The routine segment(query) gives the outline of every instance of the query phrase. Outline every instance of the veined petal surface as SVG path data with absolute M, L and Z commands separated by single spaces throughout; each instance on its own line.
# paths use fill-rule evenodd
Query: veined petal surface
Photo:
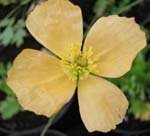
M 71 81 L 68 80 L 68 79 L 61 69 L 60 63 L 59 60 L 43 52 L 38 51 L 29 49 L 26 49 L 20 53 L 15 60 L 13 66 L 8 73 L 8 78 L 7 82 L 9 86 L 15 93 L 20 103 L 23 107 L 23 108 L 34 112 L 37 114 L 44 115 L 48 117 L 57 112 L 70 100 L 74 93 L 75 89 L 75 83 Z
M 115 129 L 117 124 L 121 123 L 125 115 L 126 111 L 128 107 L 128 102 L 126 98 L 122 92 L 114 85 L 108 81 L 104 80 L 104 79 L 93 76 L 88 76 L 90 77 L 85 80 L 83 80 L 79 82 L 78 93 L 79 107 L 82 120 L 85 125 L 86 128 L 91 132 L 96 131 L 107 132 L 113 129 Z
M 27 19 L 26 24 L 28 29 L 31 33 L 41 44 L 49 49 L 59 56 L 63 52 L 68 51 L 69 47 L 73 45 L 81 45 L 82 43 L 83 31 L 83 27 L 81 11 L 79 7 L 74 5 L 68 0 L 49 0 L 45 2 L 43 2 L 39 5 L 37 5 L 33 11 L 30 14 Z
M 93 48 L 94 55 L 99 57 L 99 60 L 97 61 L 98 65 L 97 66 L 98 70 L 96 74 L 106 77 L 119 77 L 123 75 L 130 70 L 132 63 L 138 52 L 146 46 L 146 40 L 144 32 L 141 31 L 139 25 L 135 23 L 134 19 L 132 18 L 120 17 L 116 15 L 111 15 L 113 16 L 103 17 L 101 18 L 94 24 L 86 38 L 84 47 L 88 47 L 92 46 Z

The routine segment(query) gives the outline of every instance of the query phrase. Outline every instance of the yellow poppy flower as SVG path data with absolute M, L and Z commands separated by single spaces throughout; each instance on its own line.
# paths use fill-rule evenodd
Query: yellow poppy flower
M 49 0 L 37 6 L 30 14 L 27 19 L 26 25 L 31 34 L 44 46 L 60 57 L 58 58 L 42 52 L 30 49 L 23 50 L 16 58 L 13 65 L 8 74 L 8 84 L 15 92 L 20 103 L 25 109 L 30 110 L 38 114 L 49 117 L 60 110 L 71 98 L 75 91 L 76 85 L 78 85 L 78 93 L 79 107 L 82 120 L 89 132 L 96 131 L 106 132 L 115 129 L 116 125 L 122 122 L 128 107 L 128 101 L 119 88 L 101 77 L 119 77 L 126 73 L 131 68 L 132 62 L 135 57 L 140 50 L 145 47 L 146 43 L 145 34 L 141 31 L 139 27 L 135 22 L 133 18 L 120 17 L 116 15 L 101 18 L 95 23 L 88 34 L 83 46 L 83 50 L 81 50 L 83 34 L 83 26 L 81 11 L 79 7 L 74 5 L 67 0 Z M 78 84 L 76 84 L 76 80 L 78 80 Z

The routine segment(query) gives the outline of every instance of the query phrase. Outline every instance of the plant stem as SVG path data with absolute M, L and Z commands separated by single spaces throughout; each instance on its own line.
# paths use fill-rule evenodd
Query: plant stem
M 133 2 L 119 11 L 114 14 L 121 14 L 121 13 L 126 11 L 131 8 L 142 2 L 144 0 L 138 0 L 134 2 Z
M 113 13 L 116 14 L 120 14 L 135 6 L 143 1 L 144 0 L 139 0 L 135 1 L 130 4 L 117 12 Z M 93 19 L 87 28 L 86 34 L 83 36 L 86 37 L 86 35 L 91 27 L 96 21 L 99 17 L 102 17 L 100 16 L 95 15 L 93 18 Z
M 46 133 L 48 129 L 52 124 L 55 117 L 55 115 L 53 115 L 53 116 L 49 118 L 48 122 L 45 126 L 40 135 L 41 136 L 45 136 Z
M 23 6 L 28 4 L 31 0 L 26 0 L 21 3 L 19 4 L 21 5 L 19 5 L 10 12 L 5 18 L 8 18 L 14 14 L 17 10 Z
M 20 7 L 20 5 L 18 6 L 11 11 L 7 16 L 4 17 L 7 18 L 8 18 L 14 14 Z

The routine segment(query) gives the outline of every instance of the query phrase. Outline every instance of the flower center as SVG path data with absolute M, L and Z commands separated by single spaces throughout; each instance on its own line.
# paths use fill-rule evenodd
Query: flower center
M 96 59 L 92 59 L 91 55 L 92 56 L 93 55 L 92 48 L 87 49 L 83 49 L 85 50 L 83 51 L 80 50 L 81 46 L 77 45 L 73 45 L 75 46 L 72 46 L 69 50 L 68 54 L 64 54 L 61 56 L 62 60 L 61 59 L 62 67 L 64 71 L 68 76 L 71 80 L 77 80 L 79 78 L 81 80 L 88 77 L 88 76 L 91 72 L 95 72 L 96 70 L 96 65 L 95 63 Z

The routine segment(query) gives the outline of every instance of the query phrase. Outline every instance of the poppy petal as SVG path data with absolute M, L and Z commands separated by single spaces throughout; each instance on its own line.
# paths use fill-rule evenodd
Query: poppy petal
M 114 85 L 108 81 L 104 80 L 104 79 L 93 76 L 88 76 L 90 77 L 85 80 L 83 80 L 79 82 L 78 94 L 79 106 L 81 117 L 83 122 L 88 130 L 89 131 L 91 132 L 96 131 L 107 132 L 113 129 L 115 129 L 117 124 L 121 123 L 125 115 L 126 111 L 128 107 L 128 102 L 126 98 L 119 88 L 118 88 Z
M 120 17 L 116 15 L 111 15 L 113 16 L 103 17 L 101 18 L 94 24 L 86 38 L 84 47 L 88 47 L 92 46 L 93 48 L 93 52 L 96 57 L 97 55 L 99 59 L 97 63 L 97 67 L 98 69 L 96 74 L 106 77 L 119 77 L 123 75 L 130 70 L 132 63 L 138 52 L 146 46 L 146 38 L 144 32 L 141 31 L 139 25 L 135 23 L 134 19 L 132 18 Z
M 83 31 L 83 27 L 81 11 L 79 7 L 74 5 L 68 0 L 49 0 L 45 2 L 42 2 L 39 6 L 38 4 L 35 8 L 29 15 L 26 22 L 27 27 L 30 32 L 42 45 L 46 47 L 60 57 L 60 54 L 63 52 L 68 51 L 69 47 L 73 45 L 81 45 L 82 43 Z
M 36 113 L 37 114 L 44 115 L 48 117 L 49 117 L 53 114 L 59 111 L 61 107 L 68 102 L 73 95 L 75 90 L 75 83 L 69 80 L 68 79 L 68 78 L 63 72 L 60 65 L 59 60 L 43 52 L 38 51 L 29 49 L 26 49 L 22 52 L 21 52 L 15 60 L 13 66 L 8 73 L 8 78 L 7 82 L 9 86 L 15 93 L 20 103 L 23 107 L 24 109 L 32 111 Z

